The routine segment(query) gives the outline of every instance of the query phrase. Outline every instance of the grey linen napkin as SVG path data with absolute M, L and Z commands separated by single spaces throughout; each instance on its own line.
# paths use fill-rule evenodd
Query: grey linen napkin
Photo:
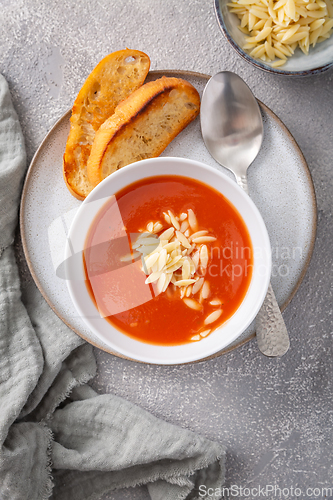
M 0 500 L 40 500 L 52 497 L 56 500 L 88 500 L 99 499 L 103 493 L 125 487 L 147 484 L 151 498 L 157 500 L 200 499 L 210 487 L 213 494 L 204 496 L 216 500 L 222 497 L 218 493 L 224 478 L 224 450 L 221 445 L 163 421 L 125 400 L 110 394 L 98 395 L 87 383 L 97 372 L 92 348 L 63 324 L 48 306 L 34 285 L 24 286 L 22 291 L 13 247 L 14 233 L 17 222 L 19 200 L 26 163 L 24 140 L 5 79 L 0 74 Z

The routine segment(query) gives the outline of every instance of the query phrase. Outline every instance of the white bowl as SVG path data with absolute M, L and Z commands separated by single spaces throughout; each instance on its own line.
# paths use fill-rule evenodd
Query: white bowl
M 82 257 L 77 262 L 75 279 L 67 280 L 70 296 L 77 310 L 90 329 L 114 352 L 126 357 L 143 362 L 157 364 L 178 364 L 192 362 L 209 357 L 232 343 L 252 322 L 260 308 L 265 297 L 270 279 L 271 269 L 271 252 L 268 234 L 263 220 L 257 208 L 245 192 L 234 182 L 221 172 L 204 164 L 189 159 L 166 157 L 160 157 L 141 161 L 125 167 L 106 178 L 92 191 L 79 208 L 71 226 L 66 247 L 65 257 L 66 275 L 70 278 L 72 270 L 70 257 L 74 254 L 82 255 L 88 230 L 96 215 L 109 197 L 130 184 L 139 180 L 160 175 L 180 175 L 201 181 L 223 194 L 234 206 L 242 217 L 248 229 L 254 251 L 252 278 L 245 298 L 232 317 L 207 337 L 197 342 L 174 346 L 153 345 L 136 340 L 119 331 L 100 315 L 91 299 L 85 284 L 85 278 Z
M 242 48 L 245 43 L 245 36 L 238 28 L 240 22 L 238 18 L 235 14 L 230 12 L 227 5 L 230 0 L 214 0 L 215 11 L 218 23 L 227 40 L 243 59 L 257 67 L 267 72 L 281 75 L 296 76 L 307 76 L 321 73 L 333 67 L 333 34 L 329 39 L 317 44 L 314 48 L 310 46 L 309 54 L 306 55 L 298 48 L 293 56 L 289 58 L 285 64 L 281 67 L 274 68 L 268 63 L 252 57 Z

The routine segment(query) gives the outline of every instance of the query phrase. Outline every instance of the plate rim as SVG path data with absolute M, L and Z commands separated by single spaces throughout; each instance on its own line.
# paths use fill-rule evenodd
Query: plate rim
M 49 306 L 53 311 L 73 332 L 92 345 L 112 355 L 138 363 L 145 364 L 153 364 L 132 359 L 110 349 L 102 347 L 84 335 L 76 329 L 63 317 L 49 298 L 37 276 L 29 256 L 24 224 L 24 214 L 29 183 L 31 179 L 34 166 L 41 151 L 51 135 L 63 121 L 68 120 L 71 113 L 71 107 L 58 119 L 44 137 L 33 156 L 26 173 L 22 190 L 21 196 L 19 216 L 19 225 L 23 251 L 31 275 L 37 287 Z M 317 224 L 317 206 L 315 189 L 311 173 L 304 156 L 294 137 L 286 126 L 270 108 L 257 99 L 260 106 L 278 125 L 288 136 L 292 145 L 297 149 L 305 173 L 308 179 L 308 183 L 311 189 L 313 225 L 311 232 L 311 240 L 307 258 L 305 262 L 299 277 L 287 299 L 281 306 L 282 313 L 289 304 L 297 292 L 308 270 L 313 253 L 316 238 Z M 149 71 L 148 76 L 158 77 L 176 75 L 186 78 L 190 76 L 208 81 L 212 75 L 193 71 L 181 70 L 169 70 L 155 70 Z M 247 338 L 242 340 L 235 345 L 217 352 L 208 357 L 185 363 L 179 363 L 176 365 L 162 365 L 165 366 L 179 366 L 203 362 L 228 354 L 234 350 L 246 344 L 255 337 L 255 332 Z

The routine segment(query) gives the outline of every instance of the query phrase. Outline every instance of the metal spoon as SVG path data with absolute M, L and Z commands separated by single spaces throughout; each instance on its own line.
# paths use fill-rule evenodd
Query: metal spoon
M 263 137 L 263 121 L 258 103 L 251 91 L 242 79 L 232 72 L 222 71 L 211 78 L 205 87 L 201 103 L 201 110 L 200 114 L 202 135 L 207 149 L 216 161 L 234 173 L 237 182 L 248 194 L 247 177 L 247 170 L 259 152 Z M 280 310 L 270 283 L 267 294 L 262 306 L 256 318 L 256 333 L 259 350 L 265 355 L 274 357 L 281 356 L 286 353 L 290 345 L 288 333 Z

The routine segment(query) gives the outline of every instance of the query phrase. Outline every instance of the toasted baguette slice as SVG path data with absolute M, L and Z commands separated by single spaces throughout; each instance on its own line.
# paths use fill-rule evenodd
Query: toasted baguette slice
M 74 103 L 70 120 L 71 126 L 66 146 L 63 163 L 63 173 L 66 184 L 72 194 L 79 199 L 83 199 L 88 195 L 92 188 L 87 175 L 87 162 L 95 135 L 100 126 L 109 116 L 113 114 L 117 105 L 135 90 L 143 84 L 150 67 L 150 59 L 145 53 L 135 50 L 128 49 L 115 52 L 107 56 L 99 63 L 88 77 L 80 91 Z
M 89 181 L 95 186 L 106 177 L 121 167 L 142 159 L 156 157 L 161 154 L 168 144 L 198 115 L 200 107 L 200 98 L 196 89 L 189 83 L 183 79 L 162 77 L 161 79 L 147 83 L 134 92 L 116 108 L 115 112 L 100 128 L 96 134 L 87 166 Z

